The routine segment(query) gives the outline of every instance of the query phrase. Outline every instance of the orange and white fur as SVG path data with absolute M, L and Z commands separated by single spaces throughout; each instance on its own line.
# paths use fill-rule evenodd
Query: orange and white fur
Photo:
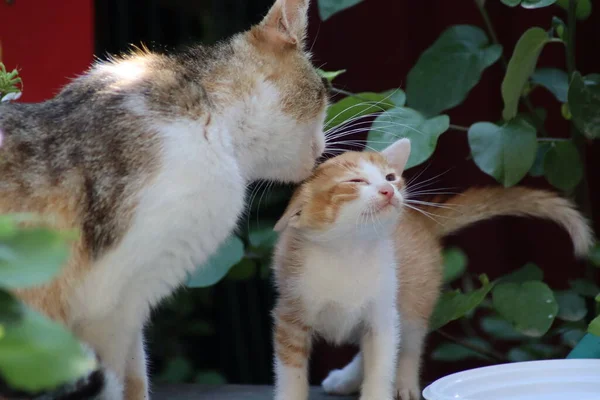
M 150 398 L 142 331 L 152 308 L 176 289 L 198 265 L 202 265 L 235 228 L 245 206 L 244 199 L 248 183 L 260 179 L 297 183 L 310 175 L 324 148 L 323 125 L 327 103 L 327 87 L 313 66 L 303 44 L 307 25 L 308 0 L 276 0 L 265 19 L 258 25 L 212 47 L 197 46 L 167 55 L 144 51 L 97 64 L 68 85 L 52 100 L 36 104 L 3 104 L 0 108 L 0 132 L 4 138 L 0 153 L 0 213 L 29 212 L 52 216 L 53 228 L 80 230 L 81 236 L 72 249 L 72 256 L 58 277 L 45 285 L 16 292 L 25 303 L 69 328 L 97 354 L 103 368 L 95 374 L 100 400 L 141 400 Z
M 322 384 L 325 392 L 346 395 L 361 391 L 361 400 L 391 400 L 398 394 L 402 400 L 418 400 L 420 396 L 419 373 L 423 344 L 428 328 L 428 322 L 438 297 L 442 278 L 441 237 L 476 222 L 502 215 L 532 216 L 554 220 L 569 232 L 577 255 L 585 255 L 591 243 L 591 233 L 587 223 L 569 201 L 549 192 L 518 187 L 509 189 L 497 188 L 470 189 L 460 195 L 444 199 L 446 205 L 435 209 L 441 224 L 416 210 L 411 194 L 401 176 L 410 151 L 410 143 L 403 138 L 381 152 L 349 152 L 324 162 L 296 192 L 276 228 L 281 234 L 274 257 L 275 280 L 279 295 L 274 312 L 275 323 L 274 338 L 275 350 L 276 400 L 306 400 L 308 396 L 307 368 L 313 334 L 337 344 L 350 341 L 360 343 L 361 351 L 345 368 L 332 371 Z

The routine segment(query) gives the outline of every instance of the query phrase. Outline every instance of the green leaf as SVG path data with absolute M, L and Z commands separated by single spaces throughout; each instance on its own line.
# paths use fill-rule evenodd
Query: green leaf
M 23 314 L 19 323 L 4 325 L 4 334 L 0 341 L 0 374 L 5 382 L 12 388 L 32 393 L 48 390 L 53 390 L 68 382 L 73 382 L 89 374 L 97 367 L 95 358 L 92 354 L 88 354 L 74 336 L 62 326 L 33 311 L 23 307 Z
M 451 247 L 443 250 L 444 264 L 444 274 L 443 279 L 445 283 L 449 283 L 453 281 L 463 275 L 466 269 L 468 260 L 466 254 L 459 248 L 455 247 Z
M 558 0 L 501 0 L 502 3 L 510 7 L 514 7 L 520 4 L 523 8 L 532 9 L 546 7 L 553 4 Z
M 567 28 L 566 25 L 563 20 L 553 15 L 552 20 L 552 27 L 555 31 L 557 35 L 561 40 L 566 41 L 567 37 L 565 33 L 567 32 Z M 568 79 L 567 82 L 568 84 Z
M 529 172 L 530 175 L 534 177 L 539 177 L 544 175 L 544 160 L 547 153 L 552 146 L 550 142 L 542 142 L 538 144 L 538 149 L 537 147 L 536 157 L 532 166 Z
M 487 122 L 474 123 L 469 129 L 468 134 L 469 144 L 476 164 L 482 171 L 491 176 L 506 187 L 513 186 L 523 178 L 531 168 L 535 160 L 537 148 L 536 130 L 522 118 L 516 118 L 500 126 Z
M 46 228 L 25 228 L 14 231 L 12 235 L 3 237 L 0 241 L 0 284 L 11 289 L 35 286 L 46 282 L 55 276 L 67 261 L 69 254 L 69 247 L 63 234 Z
M 382 150 L 390 144 L 401 138 L 409 138 L 411 142 L 411 153 L 406 167 L 407 169 L 418 165 L 427 160 L 433 153 L 436 147 L 439 136 L 449 129 L 449 117 L 446 115 L 437 116 L 430 119 L 425 118 L 422 114 L 415 110 L 403 107 L 397 107 L 387 111 L 376 118 L 368 135 L 368 145 L 375 150 Z
M 549 6 L 555 3 L 558 0 L 522 0 L 521 5 L 523 8 L 532 9 L 540 8 Z
M 346 70 L 345 69 L 341 70 L 331 71 L 325 71 L 319 68 L 317 68 L 317 73 L 323 78 L 324 78 L 330 82 L 331 82 L 337 77 L 342 74 L 346 72 Z
M 503 277 L 499 279 L 499 282 L 504 283 L 521 283 L 531 281 L 539 281 L 543 280 L 544 275 L 542 270 L 534 263 L 527 263 L 522 267 Z
M 554 187 L 568 192 L 574 189 L 583 178 L 583 165 L 576 146 L 571 141 L 562 141 L 560 142 L 554 142 L 544 157 L 544 176 Z
M 428 116 L 436 115 L 447 109 L 452 108 L 462 103 L 470 91 L 479 81 L 484 70 L 493 64 L 500 58 L 503 48 L 499 45 L 490 44 L 486 34 L 478 27 L 467 25 L 457 25 L 449 28 L 443 32 L 433 45 L 424 52 L 407 76 L 407 93 L 410 106 Z
M 579 295 L 575 292 L 571 290 L 565 290 L 563 291 L 555 291 L 554 295 L 559 306 L 559 311 L 557 317 L 562 320 L 574 322 L 582 319 L 587 315 L 587 310 L 584 298 Z
M 163 383 L 181 383 L 186 381 L 192 375 L 193 371 L 193 367 L 188 359 L 180 356 L 171 359 L 167 362 L 166 366 L 159 376 L 157 377 L 157 381 Z
M 1 329 L 5 329 L 2 326 L 16 323 L 22 319 L 25 310 L 20 302 L 16 301 L 14 297 L 8 292 L 6 290 L 0 289 L 0 325 Z M 2 337 L 0 334 L 0 341 Z
M 187 287 L 205 287 L 213 285 L 222 279 L 229 271 L 233 266 L 241 261 L 244 255 L 244 246 L 242 241 L 237 236 L 232 235 L 220 246 L 216 253 L 212 255 L 206 263 L 198 268 L 188 281 Z
M 600 137 L 600 80 L 596 74 L 592 76 L 588 76 L 584 79 L 577 71 L 573 76 L 568 93 L 568 102 L 573 121 L 579 130 L 587 137 L 592 139 Z
M 201 371 L 195 376 L 194 381 L 196 384 L 205 385 L 223 385 L 227 383 L 226 378 L 222 374 L 217 371 L 208 370 L 206 371 Z
M 488 360 L 490 358 L 481 353 L 456 343 L 445 342 L 439 345 L 431 354 L 431 358 L 438 361 L 453 362 L 468 359 L 479 359 Z M 485 350 L 492 350 L 492 346 L 486 341 L 480 338 L 474 337 L 462 339 L 464 342 Z
M 590 297 L 594 298 L 600 293 L 600 289 L 597 284 L 589 280 L 585 279 L 576 279 L 569 281 L 571 288 L 576 292 L 582 296 L 586 297 Z
M 358 118 L 368 115 L 384 111 L 394 107 L 394 103 L 386 95 L 372 92 L 359 93 L 354 96 L 349 96 L 329 106 L 327 113 L 325 127 L 330 128 L 335 127 L 344 123 L 352 119 L 358 120 Z
M 578 0 L 576 11 L 576 15 L 577 19 L 583 20 L 588 18 L 591 14 L 592 10 L 592 5 L 591 0 Z M 556 4 L 566 10 L 568 10 L 569 6 L 569 0 L 557 0 Z
M 478 289 L 465 294 L 459 290 L 444 292 L 439 298 L 432 316 L 431 316 L 429 328 L 432 331 L 439 329 L 448 323 L 464 316 L 479 305 L 485 298 L 494 285 L 488 281 L 486 276 L 481 276 L 482 286 Z
M 561 333 L 561 339 L 564 344 L 572 348 L 576 346 L 581 340 L 585 334 L 585 331 L 584 331 L 580 329 L 568 329 Z
M 514 328 L 510 322 L 503 318 L 494 316 L 488 316 L 481 319 L 481 327 L 484 332 L 496 339 L 509 341 L 514 340 L 522 340 L 525 336 Z
M 597 336 L 600 336 L 600 315 L 599 315 L 592 320 L 589 325 L 588 328 L 587 332 Z
M 567 102 L 567 97 L 569 86 L 569 80 L 566 72 L 555 68 L 540 68 L 533 73 L 531 77 L 532 82 L 545 88 L 551 92 L 555 96 L 557 100 L 563 103 Z
M 503 118 L 506 120 L 511 120 L 517 115 L 519 100 L 526 84 L 529 78 L 534 71 L 539 56 L 544 46 L 550 39 L 547 33 L 542 28 L 534 27 L 526 31 L 521 37 L 516 45 L 512 56 L 509 62 L 505 76 L 502 83 L 501 90 L 505 106 L 503 112 Z
M 521 347 L 517 347 L 513 348 L 508 352 L 507 357 L 510 362 L 522 362 L 536 360 L 537 358 L 525 349 Z
M 389 99 L 395 106 L 401 107 L 405 106 L 406 102 L 406 94 L 402 89 L 398 88 L 394 89 L 392 89 L 382 93 L 385 97 Z
M 245 258 L 231 268 L 226 277 L 227 280 L 242 281 L 247 280 L 255 276 L 256 272 L 256 265 L 254 261 Z
M 267 224 L 267 226 L 252 230 L 249 234 L 249 241 L 252 246 L 257 247 L 265 247 L 272 248 L 275 244 L 278 238 L 278 234 L 273 230 L 274 224 Z
M 589 259 L 594 266 L 599 267 L 600 267 L 600 243 L 596 243 L 590 252 L 589 257 Z
M 493 304 L 496 310 L 505 318 L 514 325 L 517 330 L 528 336 L 539 337 L 546 333 L 552 324 L 558 312 L 558 305 L 551 290 L 545 283 L 537 281 L 531 281 L 522 283 L 499 283 L 494 289 L 492 293 Z
M 356 5 L 364 0 L 318 0 L 318 8 L 320 17 L 323 22 L 328 19 L 332 16 L 346 9 Z

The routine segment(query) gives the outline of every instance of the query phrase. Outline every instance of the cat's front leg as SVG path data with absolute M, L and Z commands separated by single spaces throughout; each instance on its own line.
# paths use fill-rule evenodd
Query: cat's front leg
M 395 307 L 391 307 L 392 309 L 382 312 L 376 312 L 371 326 L 364 335 L 361 344 L 364 362 L 364 378 L 360 400 L 393 400 L 395 396 L 395 384 L 396 364 L 399 339 L 399 319 Z
M 275 314 L 276 319 L 274 333 L 275 361 L 275 400 L 307 400 L 309 391 L 308 372 L 308 360 L 310 352 L 311 342 L 311 329 L 295 318 L 296 313 L 282 307 L 276 307 Z
M 149 400 L 149 391 L 147 373 L 147 364 L 142 329 L 136 333 L 126 361 L 125 382 L 125 399 L 130 400 Z

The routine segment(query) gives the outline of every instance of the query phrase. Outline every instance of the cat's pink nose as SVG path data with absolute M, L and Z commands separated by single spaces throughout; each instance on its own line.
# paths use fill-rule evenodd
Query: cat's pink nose
M 394 192 L 393 187 L 389 184 L 387 183 L 381 186 L 380 186 L 379 190 L 378 190 L 381 195 L 385 196 L 388 200 L 392 198 L 394 194 Z

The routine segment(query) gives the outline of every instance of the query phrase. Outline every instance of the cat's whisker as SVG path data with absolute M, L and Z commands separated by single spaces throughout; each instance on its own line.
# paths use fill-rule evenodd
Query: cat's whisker
M 426 183 L 433 181 L 431 184 L 435 183 L 435 180 L 446 174 L 451 171 L 454 168 L 452 167 L 442 172 L 441 173 L 434 176 L 423 181 L 421 181 L 415 184 L 411 187 L 408 189 L 415 189 L 423 187 Z
M 385 111 L 384 107 L 379 106 L 380 102 L 374 102 L 364 101 L 366 102 L 361 102 L 350 106 L 339 112 L 334 116 L 330 120 L 325 127 L 326 132 L 337 127 L 341 125 L 338 125 L 333 127 L 329 127 L 329 123 L 330 123 L 336 119 L 341 115 L 348 112 L 357 107 L 370 106 L 366 110 L 362 111 L 360 115 L 343 122 L 346 123 L 354 118 L 362 118 L 374 114 L 373 112 L 368 112 L 370 108 L 376 109 L 379 114 Z
M 427 206 L 439 208 L 448 209 L 458 211 L 461 207 L 458 205 L 453 205 L 455 206 L 444 204 L 445 203 L 440 203 L 421 201 L 417 200 L 405 199 L 406 204 L 407 203 L 414 204 Z
M 429 169 L 429 167 L 433 164 L 430 162 L 432 161 L 428 162 L 426 166 L 417 174 L 408 180 L 407 181 L 405 185 L 408 189 L 417 179 L 419 179 L 424 172 Z
M 443 224 L 432 216 L 432 213 L 430 213 L 420 209 L 419 208 L 406 203 L 403 205 L 409 208 L 422 214 L 438 224 L 439 224 L 443 226 L 445 225 Z
M 354 123 L 361 122 L 373 122 L 371 121 L 360 121 L 370 117 L 376 117 L 382 114 L 385 111 L 376 111 L 369 113 L 363 113 L 350 118 L 339 124 L 329 128 L 325 129 L 325 133 L 330 133 L 337 130 L 350 126 Z M 355 107 L 366 105 L 364 103 L 356 104 L 342 111 L 329 120 L 332 121 L 340 115 L 350 110 Z
M 381 133 L 393 135 L 395 137 L 399 137 L 400 135 L 391 131 L 385 130 L 383 129 L 395 128 L 393 127 L 402 128 L 407 128 L 410 126 L 403 124 L 389 121 L 387 125 L 379 125 L 374 129 L 371 125 L 368 129 L 365 127 L 365 131 L 372 131 L 370 130 L 381 132 Z M 335 140 L 336 138 L 346 136 L 350 134 L 348 131 L 342 130 L 341 129 L 336 132 L 332 132 L 326 136 L 327 140 Z M 344 126 L 343 129 L 351 129 L 357 126 L 361 125 L 365 125 L 372 124 L 372 121 L 360 121 L 354 125 Z M 337 132 L 337 136 L 333 134 Z
M 263 197 L 266 194 L 273 188 L 274 184 L 274 182 L 273 181 L 269 181 L 266 186 L 266 187 L 263 191 L 259 199 L 258 206 L 257 205 L 256 222 L 258 226 L 259 224 L 259 217 L 260 207 Z

